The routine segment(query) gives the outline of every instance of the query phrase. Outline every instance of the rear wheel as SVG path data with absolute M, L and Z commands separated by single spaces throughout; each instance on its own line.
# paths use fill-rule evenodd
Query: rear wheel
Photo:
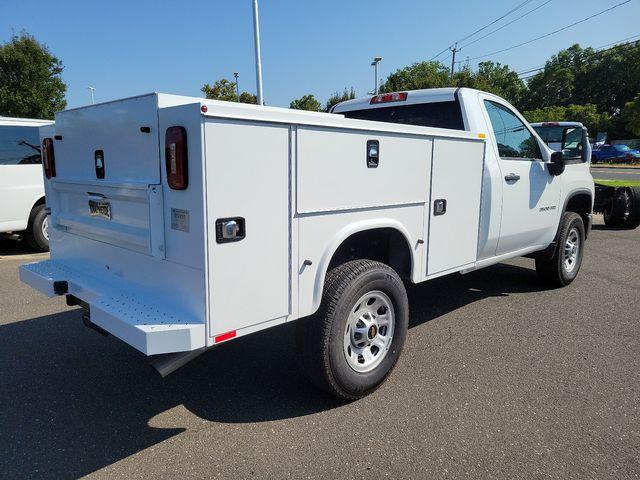
M 30 246 L 36 250 L 44 252 L 49 250 L 49 219 L 45 211 L 45 205 L 38 205 L 33 208 L 30 215 L 28 227 L 25 233 L 25 239 Z
M 565 212 L 562 217 L 557 246 L 554 255 L 550 258 L 541 256 L 536 258 L 536 270 L 540 278 L 546 283 L 552 286 L 561 287 L 569 285 L 576 277 L 580 269 L 582 261 L 583 255 L 585 236 L 585 230 L 582 218 L 578 214 L 571 212 Z
M 611 228 L 617 228 L 624 225 L 627 215 L 627 210 L 628 206 L 627 197 L 623 189 L 616 188 L 610 198 L 606 200 L 603 209 L 603 214 L 605 225 Z
M 353 400 L 363 397 L 376 389 L 388 376 L 400 355 L 406 336 L 408 325 L 408 301 L 404 285 L 396 272 L 385 264 L 369 260 L 355 260 L 336 267 L 327 274 L 321 306 L 314 316 L 299 321 L 297 331 L 297 343 L 306 373 L 314 384 L 321 389 L 342 399 Z
M 626 212 L 626 217 L 623 225 L 625 228 L 634 229 L 640 226 L 640 187 L 625 187 L 626 195 L 626 201 L 625 205 L 628 206 L 628 212 Z

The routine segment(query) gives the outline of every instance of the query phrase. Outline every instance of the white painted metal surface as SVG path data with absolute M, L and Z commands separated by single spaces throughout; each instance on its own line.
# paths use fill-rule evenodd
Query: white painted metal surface
M 410 258 L 410 279 L 416 283 L 450 272 L 466 271 L 546 247 L 553 239 L 564 197 L 578 188 L 589 190 L 588 170 L 579 165 L 570 175 L 551 178 L 545 174 L 550 151 L 544 147 L 541 162 L 506 163 L 497 153 L 491 126 L 482 102 L 485 97 L 509 105 L 497 97 L 472 90 L 443 89 L 411 93 L 410 102 L 457 101 L 461 108 L 465 131 L 347 119 L 342 116 L 155 94 L 91 106 L 57 115 L 56 133 L 63 137 L 56 142 L 58 177 L 46 182 L 52 210 L 51 261 L 44 266 L 24 266 L 22 280 L 51 295 L 54 281 L 68 281 L 70 293 L 89 303 L 98 314 L 96 323 L 146 353 L 193 350 L 315 313 L 320 303 L 325 276 L 334 253 L 351 235 L 373 229 L 394 229 L 406 243 Z M 167 127 L 182 126 L 187 133 L 189 184 L 186 190 L 173 190 L 168 186 L 164 143 Z M 220 242 L 217 225 L 230 220 L 244 222 L 246 234 L 236 241 Z M 112 220 L 88 215 L 90 196 L 103 195 L 113 209 Z M 94 152 L 105 150 L 106 178 L 95 178 Z M 508 189 L 503 176 L 517 167 L 522 190 Z M 367 161 L 369 141 L 378 141 L 379 164 L 374 169 Z M 434 200 L 447 199 L 446 214 L 433 216 Z M 361 107 L 369 102 L 359 100 L 343 104 L 337 110 Z M 555 212 L 540 211 L 541 203 L 556 203 Z M 158 315 L 145 317 L 157 305 Z M 140 126 L 150 126 L 150 133 L 140 132 Z
M 481 189 L 484 158 L 484 143 L 457 141 L 446 139 L 436 139 L 434 143 L 433 160 L 431 179 L 431 192 L 429 206 L 429 221 L 427 275 L 432 276 L 445 272 L 456 271 L 474 264 L 477 259 L 477 253 Z M 446 202 L 443 206 L 447 209 L 444 214 L 436 214 L 436 202 Z
M 38 163 L 34 164 L 20 164 L 24 159 L 19 157 L 32 155 L 39 157 L 39 127 L 52 124 L 50 121 L 40 120 L 0 117 L 0 232 L 17 232 L 25 230 L 28 225 L 29 216 L 33 206 L 44 198 L 44 190 L 42 166 Z

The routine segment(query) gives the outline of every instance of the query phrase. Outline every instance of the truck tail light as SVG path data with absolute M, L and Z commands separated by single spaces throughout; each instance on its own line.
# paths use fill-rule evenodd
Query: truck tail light
M 388 103 L 393 102 L 406 101 L 408 97 L 408 92 L 400 92 L 398 93 L 390 93 L 377 95 L 371 98 L 370 105 L 377 104 Z
M 165 137 L 165 151 L 167 180 L 170 188 L 176 190 L 183 190 L 187 188 L 188 184 L 188 164 L 187 135 L 185 127 L 173 126 L 167 129 Z
M 46 178 L 49 179 L 56 176 L 55 163 L 54 149 L 53 140 L 50 138 L 44 138 L 42 144 L 42 149 L 41 153 L 42 157 L 42 161 Z

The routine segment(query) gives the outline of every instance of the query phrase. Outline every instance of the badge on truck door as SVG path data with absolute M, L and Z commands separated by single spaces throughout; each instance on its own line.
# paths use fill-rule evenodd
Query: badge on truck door
M 177 209 L 171 208 L 171 229 L 185 232 L 189 232 L 189 211 L 187 210 Z

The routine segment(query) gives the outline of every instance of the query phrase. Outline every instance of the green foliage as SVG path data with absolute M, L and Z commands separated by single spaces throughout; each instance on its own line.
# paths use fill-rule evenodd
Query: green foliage
M 597 52 L 590 48 L 584 49 L 577 45 L 561 51 L 547 62 L 543 71 L 531 78 L 528 83 L 529 90 L 525 106 L 528 110 L 556 105 L 565 106 L 572 104 L 577 105 L 591 103 L 595 104 L 599 112 L 605 112 L 614 117 L 620 113 L 627 102 L 632 101 L 640 90 L 640 42 L 634 42 L 630 44 L 618 46 L 605 51 Z
M 504 98 L 517 107 L 521 105 L 523 99 L 526 94 L 526 86 L 515 71 L 510 70 L 508 66 L 497 63 L 487 61 L 479 64 L 477 72 L 472 76 L 473 80 L 473 88 L 493 93 Z M 467 86 L 460 83 L 457 86 Z
M 626 103 L 624 109 L 622 113 L 621 118 L 627 130 L 635 136 L 640 136 L 640 92 L 632 101 Z
M 353 87 L 349 90 L 345 88 L 342 93 L 337 92 L 337 91 L 332 94 L 330 98 L 326 102 L 324 111 L 329 112 L 333 106 L 341 102 L 357 98 L 356 97 L 356 93 Z
M 213 86 L 206 84 L 201 88 L 201 92 L 205 94 L 205 98 L 216 100 L 234 102 L 238 102 L 238 97 L 236 91 L 236 83 L 227 79 L 223 78 L 216 81 Z M 257 104 L 257 97 L 254 95 L 247 92 L 242 92 L 240 95 L 240 103 Z
M 585 105 L 551 106 L 532 110 L 524 111 L 523 114 L 528 121 L 532 123 L 537 122 L 558 122 L 563 121 L 580 122 L 586 126 L 592 136 L 601 131 L 608 131 L 612 126 L 610 118 L 607 114 L 598 112 L 595 104 L 588 104 Z
M 395 72 L 390 74 L 386 80 L 380 87 L 381 92 L 386 93 L 398 91 L 445 87 L 455 86 L 450 76 L 450 72 L 448 68 L 440 62 L 436 61 L 417 62 L 410 66 L 400 69 Z
M 468 66 L 456 71 L 452 79 L 449 67 L 437 61 L 429 62 L 420 62 L 396 71 L 390 75 L 381 87 L 381 92 L 388 92 L 419 89 L 450 87 L 465 87 L 474 88 L 494 93 L 517 105 L 519 104 L 526 90 L 526 86 L 514 71 L 510 70 L 508 66 L 488 61 L 480 63 L 477 71 L 473 71 Z
M 293 109 L 311 111 L 321 111 L 321 105 L 319 101 L 312 94 L 308 94 L 301 97 L 301 98 L 293 100 L 290 104 L 290 108 Z
M 47 47 L 39 42 L 32 36 L 23 32 L 18 35 L 14 35 L 9 42 L 0 45 L 0 115 L 7 116 L 52 119 L 56 111 L 63 110 L 66 106 L 65 96 L 66 86 L 61 77 L 63 69 L 61 61 L 50 53 Z
M 240 103 L 251 104 L 257 104 L 257 96 L 253 94 L 251 94 L 245 91 L 240 94 Z

